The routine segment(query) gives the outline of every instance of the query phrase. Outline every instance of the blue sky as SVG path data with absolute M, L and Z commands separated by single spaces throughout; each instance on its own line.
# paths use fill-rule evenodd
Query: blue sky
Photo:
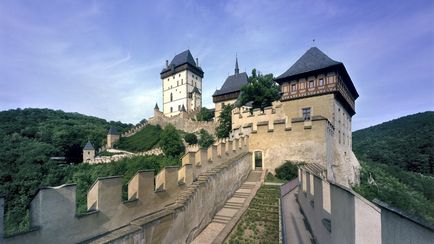
M 265 73 L 281 74 L 295 62 L 307 49 L 314 45 L 318 47 L 333 59 L 344 63 L 360 95 L 356 103 L 357 113 L 353 119 L 353 129 L 359 129 L 405 115 L 434 109 L 434 1 L 268 1 L 209 1 L 205 0 L 177 1 L 56 1 L 36 0 L 32 1 L 2 0 L 0 4 L 0 110 L 31 107 L 59 109 L 70 112 L 78 112 L 107 119 L 135 123 L 152 115 L 155 102 L 161 103 L 161 83 L 159 74 L 167 59 L 171 60 L 175 54 L 188 49 L 197 57 L 205 73 L 204 82 L 204 105 L 212 107 L 211 95 L 233 71 L 236 52 L 239 58 L 240 69 L 249 73 L 253 67 Z

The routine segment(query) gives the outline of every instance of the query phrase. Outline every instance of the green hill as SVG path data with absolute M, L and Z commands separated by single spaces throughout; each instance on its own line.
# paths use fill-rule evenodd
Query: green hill
M 433 172 L 434 160 L 434 112 L 425 112 L 399 118 L 394 120 L 354 132 L 353 135 L 353 149 L 356 155 L 361 162 L 362 166 L 361 177 L 361 185 L 353 188 L 371 201 L 375 198 L 399 208 L 409 213 L 420 217 L 434 224 L 434 177 Z
M 68 179 L 72 177 L 71 165 L 58 165 L 49 159 L 54 156 L 65 157 L 68 163 L 82 162 L 82 148 L 89 138 L 98 149 L 104 141 L 109 127 L 114 126 L 121 131 L 128 130 L 132 125 L 115 122 L 75 113 L 66 113 L 60 110 L 40 109 L 17 109 L 0 112 L 0 196 L 4 196 L 6 200 L 6 229 L 8 233 L 23 229 L 27 222 L 22 220 L 27 205 L 38 188 L 45 186 L 53 186 L 63 184 Z
M 162 130 L 160 126 L 148 125 L 133 135 L 129 137 L 120 138 L 120 139 L 115 145 L 116 148 L 132 152 L 137 152 L 146 151 L 153 148 L 159 141 L 160 135 Z

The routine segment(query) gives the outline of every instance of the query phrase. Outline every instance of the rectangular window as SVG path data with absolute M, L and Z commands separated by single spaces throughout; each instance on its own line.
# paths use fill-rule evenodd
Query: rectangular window
M 314 81 L 312 80 L 310 81 L 309 82 L 309 88 L 313 88 L 314 86 Z
M 294 92 L 297 90 L 296 84 L 292 84 L 291 87 L 291 91 Z
M 303 108 L 302 111 L 303 118 L 306 122 L 306 120 L 310 120 L 311 118 L 311 108 Z
M 173 110 L 173 107 L 170 107 L 170 111 L 172 114 Z
M 324 86 L 324 79 L 320 78 L 322 79 L 319 79 L 319 86 Z
M 181 105 L 178 105 L 178 111 L 182 110 L 181 109 Z

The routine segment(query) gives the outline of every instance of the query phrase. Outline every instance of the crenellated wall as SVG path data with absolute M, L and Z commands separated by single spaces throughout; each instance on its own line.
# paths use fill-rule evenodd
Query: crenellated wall
M 298 201 L 302 210 L 309 223 L 316 240 L 319 244 L 325 243 L 345 244 L 370 243 L 374 244 L 379 243 L 394 243 L 398 244 L 411 243 L 431 243 L 434 238 L 434 230 L 433 226 L 422 222 L 390 207 L 386 204 L 376 201 L 375 204 L 364 198 L 349 188 L 341 185 L 328 182 L 326 178 L 326 169 L 318 165 L 313 164 L 304 166 L 299 169 L 299 180 Z
M 336 140 L 336 132 L 335 127 L 329 118 L 321 114 L 329 116 L 332 112 L 328 111 L 329 103 L 333 102 L 333 95 L 327 95 L 320 98 L 310 98 L 312 104 L 307 101 L 296 101 L 274 102 L 272 106 L 266 108 L 262 111 L 258 109 L 254 110 L 252 114 L 243 108 L 237 108 L 232 111 L 233 129 L 231 133 L 231 138 L 236 138 L 242 135 L 250 135 L 249 146 L 250 152 L 262 152 L 262 168 L 273 172 L 287 160 L 296 161 L 302 161 L 310 163 L 319 163 L 328 169 L 328 180 L 347 186 L 357 183 L 359 179 L 359 163 L 353 152 L 348 144 L 343 144 Z M 305 103 L 311 104 L 312 112 L 309 119 L 305 120 L 295 107 L 302 107 L 307 106 Z
M 246 177 L 251 169 L 248 151 L 248 137 L 244 137 L 239 140 L 226 140 L 217 142 L 208 149 L 200 149 L 196 152 L 188 152 L 182 157 L 182 167 L 166 167 L 156 175 L 151 171 L 140 171 L 128 182 L 128 197 L 127 201 L 122 201 L 122 180 L 121 176 L 115 176 L 98 178 L 91 187 L 87 195 L 87 204 L 88 212 L 84 214 L 76 214 L 76 184 L 70 184 L 57 187 L 49 187 L 40 189 L 30 204 L 30 211 L 31 231 L 22 234 L 0 239 L 1 243 L 70 243 L 100 241 L 109 239 L 113 241 L 119 239 L 121 243 L 128 239 L 143 243 L 153 243 L 157 242 L 170 243 L 182 243 L 193 238 L 203 228 L 210 222 L 213 215 L 233 193 Z M 0 198 L 0 212 L 3 212 L 3 199 Z M 189 223 L 179 222 L 180 219 L 189 219 Z M 4 225 L 1 219 L 0 226 Z

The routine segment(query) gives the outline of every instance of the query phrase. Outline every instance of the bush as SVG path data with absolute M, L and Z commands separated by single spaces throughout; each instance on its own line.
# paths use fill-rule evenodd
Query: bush
M 219 119 L 219 124 L 216 128 L 216 134 L 218 138 L 224 138 L 229 137 L 230 132 L 232 128 L 232 110 L 234 107 L 234 106 L 230 104 L 228 105 L 224 105 L 221 112 Z
M 202 107 L 199 113 L 196 115 L 197 121 L 209 121 L 213 120 L 214 116 L 214 113 L 209 109 L 205 107 Z
M 193 133 L 187 133 L 184 137 L 185 142 L 189 144 L 190 145 L 197 144 L 198 142 L 197 136 Z
M 215 140 L 214 141 L 214 137 L 205 130 L 203 129 L 201 129 L 200 132 L 200 138 L 198 142 L 201 148 L 207 148 L 213 144 Z
M 161 134 L 160 139 L 160 146 L 165 155 L 168 156 L 178 158 L 185 152 L 185 148 L 182 142 L 182 140 L 176 129 L 173 125 L 169 124 L 164 129 Z
M 158 142 L 160 138 L 161 131 L 162 131 L 159 125 L 153 126 L 155 125 L 148 125 L 133 135 L 129 137 L 121 137 L 119 141 L 115 145 L 116 148 L 123 150 L 134 152 L 146 151 L 152 149 Z
M 293 179 L 298 176 L 298 166 L 300 163 L 287 160 L 284 164 L 279 167 L 275 169 L 276 175 L 276 177 L 282 180 L 286 180 L 289 181 Z

